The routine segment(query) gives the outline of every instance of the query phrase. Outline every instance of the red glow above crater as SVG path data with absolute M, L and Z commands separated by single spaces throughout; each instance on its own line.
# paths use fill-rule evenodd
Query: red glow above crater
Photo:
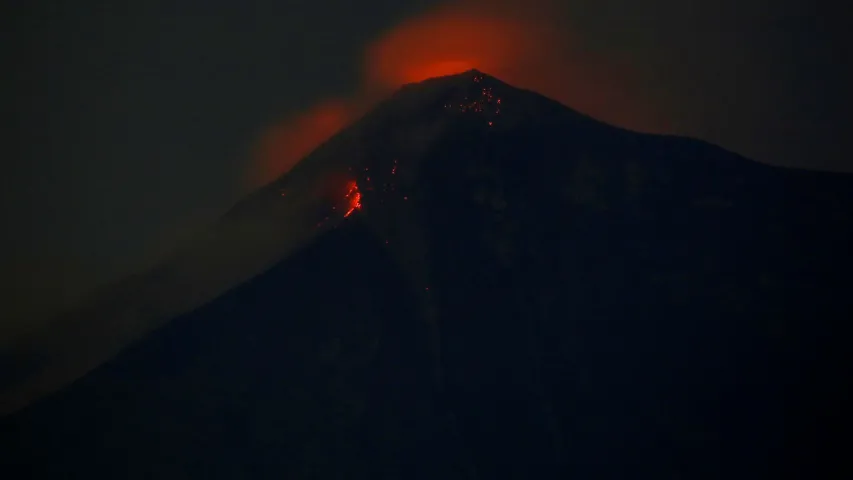
M 486 8 L 465 8 L 455 7 L 442 9 L 398 25 L 368 48 L 366 56 L 365 73 L 367 83 L 394 88 L 405 83 L 418 82 L 429 78 L 460 73 L 475 68 L 497 76 L 522 63 L 526 54 L 532 52 L 538 39 L 529 34 L 536 31 L 510 18 L 500 18 Z
M 517 3 L 503 0 L 463 0 L 449 3 L 407 20 L 379 34 L 363 51 L 362 79 L 353 96 L 342 99 L 326 99 L 299 115 L 294 115 L 264 133 L 256 146 L 256 162 L 251 177 L 255 186 L 274 179 L 351 121 L 369 110 L 378 101 L 403 84 L 478 69 L 514 86 L 535 91 L 604 121 L 628 128 L 649 132 L 661 131 L 659 120 L 653 108 L 639 94 L 631 79 L 638 78 L 633 67 L 614 55 L 592 52 L 566 23 L 562 3 L 555 0 L 528 0 L 521 9 Z

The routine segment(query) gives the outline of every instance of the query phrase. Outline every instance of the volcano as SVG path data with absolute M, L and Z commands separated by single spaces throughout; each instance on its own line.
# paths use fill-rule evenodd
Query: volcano
M 582 478 L 813 478 L 845 458 L 828 438 L 845 430 L 834 415 L 845 408 L 846 323 L 853 317 L 850 273 L 853 269 L 853 178 L 847 175 L 774 168 L 693 139 L 641 134 L 607 125 L 530 91 L 519 90 L 476 70 L 408 85 L 307 156 L 289 172 L 237 204 L 206 235 L 154 271 L 135 277 L 76 314 L 63 338 L 74 338 L 78 351 L 57 339 L 6 384 L 7 399 L 30 399 L 2 420 L 3 462 L 32 478 L 403 478 L 407 479 Z

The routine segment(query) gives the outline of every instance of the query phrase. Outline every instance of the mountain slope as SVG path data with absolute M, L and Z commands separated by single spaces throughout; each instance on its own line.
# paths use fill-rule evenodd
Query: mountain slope
M 778 169 L 754 163 L 710 145 L 687 139 L 641 135 L 604 125 L 531 92 L 519 91 L 477 71 L 408 86 L 320 148 L 285 176 L 246 199 L 222 221 L 255 217 L 257 226 L 283 221 L 304 240 L 273 252 L 294 251 L 275 266 L 197 310 L 177 318 L 74 384 L 4 420 L 3 431 L 17 442 L 14 458 L 39 476 L 83 478 L 270 478 L 512 478 L 603 477 L 768 478 L 780 472 L 813 476 L 836 456 L 820 440 L 834 426 L 825 418 L 845 403 L 838 383 L 844 376 L 845 324 L 853 315 L 849 276 L 853 238 L 853 180 L 849 176 Z M 292 216 L 279 216 L 284 204 Z

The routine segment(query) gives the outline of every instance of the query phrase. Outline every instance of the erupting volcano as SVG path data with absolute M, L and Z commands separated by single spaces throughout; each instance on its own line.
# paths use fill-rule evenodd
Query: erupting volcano
M 20 406 L 49 391 L 62 388 L 6 418 L 0 430 L 10 441 L 2 461 L 34 478 L 358 478 L 453 479 L 536 478 L 775 478 L 795 472 L 809 478 L 836 459 L 813 438 L 840 438 L 841 427 L 816 413 L 846 407 L 836 389 L 848 343 L 842 328 L 853 316 L 849 274 L 853 266 L 853 177 L 773 168 L 697 140 L 637 133 L 605 124 L 532 91 L 518 89 L 476 70 L 404 86 L 239 203 L 194 244 L 153 272 L 134 278 L 113 296 L 78 314 L 27 379 L 4 390 L 4 404 Z M 85 352 L 70 348 L 85 341 Z
M 574 35 L 568 25 L 554 22 L 561 3 L 550 0 L 531 0 L 525 15 L 501 1 L 464 0 L 428 10 L 421 15 L 394 26 L 373 40 L 361 54 L 361 82 L 355 93 L 347 97 L 328 96 L 304 111 L 293 114 L 262 133 L 254 149 L 255 160 L 248 179 L 251 187 L 259 187 L 286 172 L 301 158 L 330 138 L 341 129 L 366 113 L 382 99 L 400 86 L 442 76 L 458 75 L 478 68 L 518 87 L 536 91 L 596 118 L 623 127 L 646 132 L 667 133 L 665 116 L 656 106 L 644 101 L 638 90 L 641 80 L 636 67 L 617 58 L 594 54 Z

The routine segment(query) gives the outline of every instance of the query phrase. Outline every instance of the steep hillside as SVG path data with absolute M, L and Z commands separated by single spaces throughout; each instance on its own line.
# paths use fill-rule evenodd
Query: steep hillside
M 771 168 L 695 140 L 634 134 L 595 121 L 532 92 L 517 90 L 477 71 L 408 86 L 313 153 L 283 178 L 248 197 L 222 220 L 268 226 L 242 235 L 296 231 L 302 240 L 279 250 L 269 238 L 263 242 L 279 263 L 200 308 L 176 318 L 70 386 L 3 420 L 3 433 L 17 444 L 10 459 L 42 478 L 773 478 L 781 475 L 814 478 L 843 457 L 827 435 L 844 427 L 833 420 L 845 405 L 846 323 L 853 317 L 850 272 L 853 267 L 853 179 L 849 176 Z M 257 252 L 229 249 L 230 258 L 257 257 Z

